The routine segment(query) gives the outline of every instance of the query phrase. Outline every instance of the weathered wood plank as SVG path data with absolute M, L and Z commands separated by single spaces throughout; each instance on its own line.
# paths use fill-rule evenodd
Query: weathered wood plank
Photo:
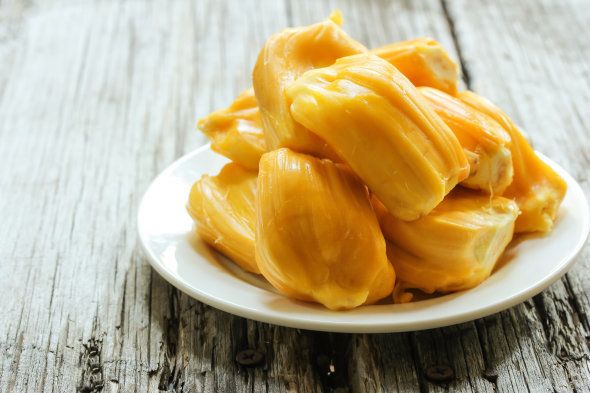
M 590 191 L 586 172 L 590 162 L 590 148 L 587 100 L 590 94 L 587 59 L 590 49 L 583 36 L 590 17 L 590 7 L 581 1 L 536 3 L 439 1 L 242 1 L 231 3 L 213 1 L 95 2 L 36 2 L 0 0 L 0 210 L 5 214 L 0 230 L 0 291 L 10 297 L 0 318 L 0 388 L 1 392 L 100 390 L 108 391 L 277 392 L 353 391 L 589 391 L 588 345 L 590 276 L 586 271 L 590 253 L 586 248 L 573 272 L 536 299 L 497 315 L 453 327 L 405 334 L 345 335 L 299 331 L 246 320 L 212 309 L 175 290 L 152 270 L 138 249 L 134 225 L 138 199 L 155 174 L 179 156 L 204 142 L 193 130 L 195 119 L 225 104 L 250 83 L 250 71 L 260 46 L 268 35 L 284 27 L 315 22 L 337 7 L 343 11 L 349 33 L 369 46 L 422 35 L 435 36 L 463 61 L 471 87 L 495 100 L 527 128 L 537 147 L 564 165 Z M 234 360 L 236 352 L 249 346 L 267 354 L 264 367 L 241 369 Z M 435 364 L 451 365 L 457 377 L 448 385 L 434 385 L 423 376 L 426 369 Z

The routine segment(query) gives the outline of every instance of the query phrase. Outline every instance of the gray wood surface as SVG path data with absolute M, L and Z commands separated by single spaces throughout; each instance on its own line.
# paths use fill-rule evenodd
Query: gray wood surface
M 212 309 L 177 291 L 151 269 L 138 247 L 135 220 L 139 199 L 153 177 L 178 157 L 205 142 L 194 129 L 196 119 L 225 104 L 250 83 L 250 71 L 262 42 L 269 34 L 284 27 L 317 22 L 336 7 L 344 11 L 346 31 L 369 46 L 427 34 L 441 40 L 462 63 L 466 85 L 496 101 L 527 129 L 536 147 L 563 165 L 590 194 L 590 29 L 590 2 L 573 0 L 517 1 L 370 1 L 258 0 L 222 1 L 184 0 L 120 1 L 0 0 L 0 292 L 3 298 L 0 320 L 0 392 L 182 392 L 362 392 L 366 391 L 473 392 L 589 392 L 590 248 L 586 247 L 571 273 L 532 300 L 490 317 L 452 327 L 401 334 L 354 335 L 311 332 L 278 327 L 243 319 Z M 264 366 L 246 369 L 234 362 L 237 350 L 256 347 L 267 355 Z M 425 370 L 436 363 L 451 366 L 456 376 L 449 384 L 435 384 L 425 378 Z

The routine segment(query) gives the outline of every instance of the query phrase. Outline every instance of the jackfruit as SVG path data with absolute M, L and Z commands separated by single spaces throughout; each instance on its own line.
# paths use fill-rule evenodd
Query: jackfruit
M 286 29 L 270 37 L 259 54 L 253 73 L 253 84 L 261 115 L 268 149 L 272 150 L 282 147 L 288 147 L 296 151 L 307 153 L 321 157 L 337 158 L 333 151 L 318 137 L 293 120 L 289 111 L 289 104 L 285 95 L 285 89 L 307 70 L 331 65 L 340 57 L 367 51 L 364 46 L 351 38 L 340 28 L 341 16 L 335 14 L 332 18 L 310 26 Z
M 256 219 L 255 206 L 257 175 L 255 171 L 248 170 L 235 163 L 226 164 L 217 176 L 204 175 L 193 186 L 190 192 L 187 209 L 192 218 L 197 222 L 197 231 L 203 240 L 232 260 L 247 271 L 259 274 L 259 270 L 255 260 L 255 225 Z
M 218 153 L 249 169 L 257 170 L 260 157 L 267 149 L 259 113 L 253 89 L 248 89 L 240 94 L 229 107 L 215 111 L 199 121 L 198 127 L 211 141 L 211 148 Z
M 463 186 L 484 191 L 496 195 L 501 195 L 512 181 L 513 173 L 512 157 L 510 150 L 510 136 L 497 122 L 461 101 L 439 90 L 427 87 L 422 87 L 418 89 L 426 99 L 431 107 L 449 127 L 457 137 L 465 151 L 470 165 L 470 172 L 469 177 L 461 182 Z
M 414 85 L 392 65 L 379 57 L 367 53 L 338 59 L 332 66 L 307 72 L 288 88 L 287 94 L 291 102 L 291 113 L 294 119 L 326 141 L 379 198 L 393 215 L 404 220 L 414 220 L 429 213 L 457 183 L 465 179 L 469 173 L 469 166 L 461 145 L 450 129 L 430 107 Z
M 256 241 L 256 260 L 262 274 L 277 290 L 290 297 L 301 300 L 319 302 L 331 310 L 349 309 L 365 304 L 370 304 L 392 293 L 396 274 L 386 256 L 385 242 L 376 217 L 371 206 L 366 186 L 345 166 L 282 148 L 265 154 L 260 161 L 258 183 Z
M 511 138 L 510 146 L 514 171 L 513 181 L 502 195 L 513 199 L 518 203 L 521 213 L 516 222 L 515 232 L 533 232 L 537 231 L 544 232 L 551 230 L 558 210 L 567 190 L 567 184 L 551 167 L 538 157 L 519 129 L 502 110 L 486 99 L 472 92 L 467 91 L 459 93 L 458 98 L 467 104 L 489 116 L 502 126 Z
M 439 42 L 429 38 L 418 38 L 406 41 L 397 42 L 371 50 L 370 52 L 384 59 L 392 64 L 416 86 L 429 86 L 443 91 L 452 95 L 456 94 L 459 77 L 459 68 Z
M 514 224 L 519 212 L 517 204 L 512 200 L 502 197 L 493 197 L 458 188 L 450 194 L 428 215 L 411 222 L 404 222 L 392 216 L 377 199 L 373 197 L 373 205 L 378 216 L 384 236 L 388 241 L 388 256 L 394 267 L 399 281 L 407 288 L 416 288 L 428 293 L 457 291 L 475 287 L 490 275 L 496 263 L 513 237 Z

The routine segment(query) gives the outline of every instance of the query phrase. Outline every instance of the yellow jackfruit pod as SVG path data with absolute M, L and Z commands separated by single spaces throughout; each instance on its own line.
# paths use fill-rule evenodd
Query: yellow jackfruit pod
M 256 218 L 255 205 L 257 172 L 246 169 L 235 163 L 229 163 L 224 166 L 218 175 L 214 176 L 204 175 L 193 186 L 190 192 L 187 209 L 192 218 L 197 222 L 197 231 L 203 240 L 232 260 L 247 271 L 260 274 L 255 258 L 255 222 Z
M 513 237 L 514 224 L 519 212 L 517 204 L 512 200 L 502 197 L 492 197 L 463 189 L 457 188 L 428 215 L 412 222 L 404 222 L 390 215 L 380 202 L 373 197 L 373 204 L 378 215 L 384 236 L 388 241 L 388 256 L 394 267 L 399 281 L 407 288 L 416 288 L 428 293 L 458 291 L 475 287 L 490 275 L 496 263 Z
M 268 149 L 272 150 L 282 147 L 287 147 L 299 152 L 307 153 L 321 157 L 336 158 L 332 150 L 318 137 L 293 120 L 289 111 L 289 103 L 285 95 L 285 89 L 302 74 L 311 69 L 331 65 L 340 57 L 367 51 L 365 47 L 348 36 L 339 25 L 341 17 L 338 13 L 327 20 L 310 26 L 286 29 L 270 37 L 259 54 L 253 73 L 253 85 L 260 110 Z
M 198 127 L 211 141 L 211 148 L 218 153 L 247 168 L 257 170 L 260 157 L 267 150 L 259 111 L 253 89 L 248 89 L 240 94 L 229 107 L 215 111 L 199 121 Z
M 428 87 L 421 87 L 419 90 L 434 110 L 454 133 L 465 150 L 470 166 L 470 172 L 469 177 L 461 182 L 463 186 L 479 190 L 496 195 L 501 195 L 512 181 L 513 175 L 512 157 L 510 150 L 510 137 L 503 127 L 488 116 L 473 108 L 458 99 L 439 90 Z
M 392 64 L 416 86 L 429 86 L 446 92 L 452 95 L 456 94 L 459 77 L 459 68 L 440 43 L 430 38 L 419 38 L 401 42 L 397 42 L 371 50 L 370 52 L 384 59 Z
M 519 129 L 502 110 L 486 99 L 472 92 L 467 91 L 459 93 L 458 98 L 467 104 L 489 116 L 504 128 L 511 138 L 510 146 L 514 171 L 513 181 L 504 192 L 503 196 L 514 199 L 522 212 L 516 222 L 515 232 L 545 232 L 551 229 L 558 210 L 567 190 L 567 184 L 555 171 L 540 158 L 536 154 Z
M 296 120 L 325 140 L 379 198 L 393 215 L 403 220 L 414 220 L 429 213 L 457 183 L 465 179 L 469 173 L 469 166 L 461 145 L 453 133 L 433 110 L 411 82 L 389 63 L 374 55 L 362 54 L 339 59 L 333 66 L 307 72 L 288 88 L 287 93 L 291 101 L 291 113 Z
M 344 164 L 337 164 L 283 148 L 264 154 L 260 161 L 258 183 L 256 245 L 256 260 L 263 275 L 276 289 L 290 297 L 301 300 L 318 302 L 330 309 L 349 309 L 374 302 L 391 294 L 395 279 L 394 271 L 386 256 L 385 242 L 376 217 L 371 205 L 366 187 Z

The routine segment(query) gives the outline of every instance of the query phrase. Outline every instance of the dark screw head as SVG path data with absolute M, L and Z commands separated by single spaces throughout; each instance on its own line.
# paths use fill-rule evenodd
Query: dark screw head
M 446 365 L 435 365 L 426 369 L 425 374 L 426 378 L 431 382 L 440 383 L 444 382 L 448 382 L 454 379 L 454 372 L 452 368 Z
M 252 349 L 245 349 L 237 353 L 236 358 L 237 363 L 243 366 L 250 367 L 256 367 L 264 362 L 264 354 L 258 350 Z

